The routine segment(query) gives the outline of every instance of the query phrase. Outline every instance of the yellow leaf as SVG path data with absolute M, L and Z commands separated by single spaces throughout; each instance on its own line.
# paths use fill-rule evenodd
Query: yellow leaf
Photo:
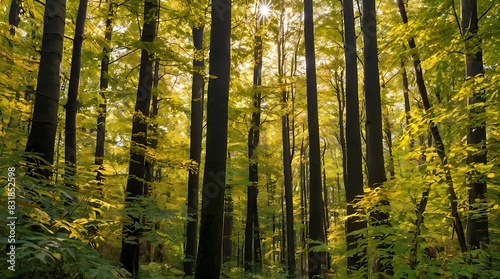
M 493 173 L 489 173 L 487 176 L 487 178 L 494 178 L 495 176 L 495 174 Z

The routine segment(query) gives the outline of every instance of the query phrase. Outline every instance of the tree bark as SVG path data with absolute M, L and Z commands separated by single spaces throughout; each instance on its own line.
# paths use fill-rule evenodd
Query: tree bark
M 228 264 L 232 261 L 233 249 L 233 242 L 232 238 L 233 226 L 233 201 L 230 190 L 230 186 L 228 184 L 228 190 L 225 196 L 224 218 L 223 247 L 223 263 Z
M 193 60 L 193 65 L 194 69 L 193 74 L 191 106 L 190 157 L 190 159 L 193 165 L 189 172 L 188 182 L 187 213 L 188 219 L 186 227 L 186 235 L 187 239 L 185 252 L 184 271 L 186 276 L 192 276 L 194 271 L 193 266 L 196 260 L 196 256 L 198 229 L 198 206 L 199 200 L 198 196 L 199 190 L 199 175 L 201 158 L 203 123 L 203 118 L 204 80 L 202 73 L 204 66 L 203 43 L 203 35 L 204 27 L 200 26 L 192 29 L 194 48 L 195 46 L 195 56 Z
M 294 220 L 293 190 L 292 159 L 290 137 L 290 129 L 289 112 L 287 111 L 281 116 L 282 138 L 283 165 L 284 185 L 285 215 L 286 231 L 286 246 L 284 242 L 281 246 L 285 246 L 286 252 L 286 270 L 288 278 L 296 278 L 296 260 L 295 255 L 296 245 L 295 241 Z M 278 71 L 281 87 L 282 85 L 281 93 L 282 109 L 286 110 L 288 102 L 288 98 L 287 85 L 285 79 L 286 50 L 285 31 L 285 1 L 281 0 L 280 5 L 279 32 L 277 47 L 278 53 Z M 294 73 L 291 70 L 291 75 Z
M 379 74 L 376 19 L 375 0 L 363 0 L 362 30 L 363 28 L 364 79 L 365 106 L 366 114 L 366 157 L 368 173 L 368 186 L 373 189 L 381 187 L 386 180 L 383 149 L 383 132 L 382 123 L 381 100 Z M 388 199 L 383 199 L 371 213 L 371 220 L 375 226 L 381 225 L 385 226 L 389 225 L 388 221 L 389 217 L 387 212 L 379 209 L 382 206 L 389 206 Z M 389 275 L 393 274 L 391 262 L 392 258 L 386 251 L 381 252 L 380 258 L 376 259 L 377 263 L 377 271 Z M 379 250 L 386 250 L 391 246 L 383 242 L 387 235 L 382 235 L 379 239 L 381 243 L 377 249 Z
M 206 153 L 204 172 L 199 245 L 196 266 L 195 278 L 216 279 L 220 278 L 221 264 L 221 259 L 223 215 L 227 149 L 229 79 L 230 71 L 231 4 L 230 0 L 214 0 L 212 4 L 212 24 L 210 44 L 210 63 L 209 74 L 216 77 L 209 80 L 208 91 L 207 118 Z
M 262 269 L 262 265 L 260 253 L 260 246 L 259 231 L 257 215 L 258 210 L 257 206 L 258 188 L 258 157 L 256 153 L 260 138 L 261 95 L 260 91 L 262 66 L 262 42 L 261 31 L 262 20 L 258 20 L 256 27 L 256 34 L 254 40 L 255 45 L 254 50 L 254 61 L 252 111 L 251 125 L 248 137 L 249 180 L 250 184 L 248 187 L 248 196 L 247 217 L 245 233 L 245 270 L 254 273 L 260 273 Z
M 75 33 L 73 41 L 72 57 L 68 90 L 68 99 L 66 105 L 64 106 L 66 110 L 65 127 L 65 163 L 66 167 L 65 172 L 65 183 L 69 186 L 74 186 L 74 181 L 76 174 L 77 155 L 76 138 L 76 122 L 78 106 L 78 100 L 77 102 L 80 79 L 82 52 L 82 47 L 84 36 L 85 24 L 87 13 L 88 0 L 80 0 L 76 22 Z
M 469 210 L 478 212 L 477 213 L 468 215 L 466 237 L 468 246 L 472 249 L 484 249 L 489 242 L 488 225 L 488 208 L 486 198 L 487 189 L 486 178 L 474 171 L 470 174 L 469 197 Z M 477 0 L 461 0 L 462 22 L 462 34 L 465 40 L 466 80 L 472 80 L 477 77 L 482 77 L 484 73 L 481 44 L 480 38 L 477 36 L 478 28 Z M 467 139 L 467 143 L 478 147 L 478 151 L 468 157 L 468 163 L 472 165 L 483 165 L 487 163 L 486 142 L 486 125 L 485 120 L 476 121 L 479 119 L 484 119 L 485 109 L 483 105 L 486 101 L 485 91 L 474 91 L 468 99 L 469 106 L 479 105 L 469 110 L 470 116 L 474 124 L 470 127 Z
M 63 40 L 64 36 L 66 9 L 66 0 L 47 0 L 45 7 L 44 18 L 44 25 L 42 41 L 41 56 L 38 75 L 36 91 L 36 97 L 34 107 L 31 130 L 26 145 L 26 151 L 33 154 L 27 159 L 28 165 L 28 174 L 39 178 L 50 179 L 52 172 L 52 165 L 54 161 L 54 146 L 57 128 L 57 118 L 59 105 L 60 87 L 60 68 L 62 60 Z
M 159 7 L 159 2 L 153 1 L 145 0 L 144 5 L 144 22 L 142 32 L 141 41 L 147 46 L 142 49 L 139 76 L 139 82 L 132 127 L 131 145 L 129 167 L 129 172 L 126 189 L 126 208 L 131 212 L 137 204 L 137 198 L 144 196 L 146 186 L 144 182 L 146 173 L 145 158 L 146 149 L 148 144 L 147 140 L 148 128 L 147 122 L 150 114 L 150 105 L 153 80 L 153 61 L 152 54 L 146 47 L 153 42 L 156 37 Z M 140 227 L 140 216 L 129 214 L 129 218 L 133 221 L 124 225 L 121 255 L 120 260 L 126 270 L 135 276 L 139 270 L 139 238 L 142 232 L 136 227 Z
M 16 29 L 20 22 L 20 15 L 22 7 L 21 6 L 21 0 L 12 0 L 11 3 L 9 11 L 9 13 L 10 34 L 15 37 Z
M 366 223 L 358 217 L 352 215 L 356 213 L 356 203 L 359 198 L 364 195 L 363 184 L 363 177 L 362 154 L 361 144 L 359 112 L 358 78 L 357 65 L 357 60 L 356 39 L 354 19 L 353 0 L 343 0 L 343 6 L 345 41 L 345 47 L 344 51 L 346 64 L 346 95 L 345 99 L 346 107 L 346 151 L 343 160 L 346 164 L 346 173 L 344 173 L 345 191 L 346 189 L 347 216 L 351 216 L 346 221 L 347 251 L 351 250 L 361 248 L 359 252 L 347 258 L 347 262 L 348 274 L 355 270 L 359 270 L 367 267 L 366 256 L 366 247 L 358 247 L 359 243 L 365 236 L 358 231 L 366 229 Z M 354 234 L 357 230 L 358 234 Z
M 105 45 L 103 48 L 103 57 L 101 61 L 100 84 L 100 92 L 101 102 L 98 109 L 99 114 L 97 120 L 97 131 L 96 142 L 95 159 L 94 163 L 98 166 L 98 170 L 96 172 L 96 179 L 101 186 L 105 180 L 103 174 L 104 168 L 103 164 L 104 162 L 106 127 L 105 129 L 106 121 L 107 102 L 105 93 L 109 86 L 109 56 L 111 51 L 110 47 L 111 37 L 112 37 L 113 21 L 116 10 L 116 3 L 110 2 L 108 14 L 106 22 L 105 37 Z
M 324 214 L 322 198 L 321 165 L 319 138 L 319 129 L 318 112 L 317 91 L 314 40 L 313 13 L 313 4 L 312 0 L 304 0 L 304 30 L 306 63 L 307 97 L 308 126 L 309 144 L 310 179 L 309 224 L 309 238 L 317 243 L 309 243 L 308 264 L 308 274 L 311 279 L 324 273 L 323 269 L 326 262 L 326 252 L 312 252 L 311 249 L 318 245 L 318 242 L 325 243 L 325 236 L 323 228 L 323 216 Z

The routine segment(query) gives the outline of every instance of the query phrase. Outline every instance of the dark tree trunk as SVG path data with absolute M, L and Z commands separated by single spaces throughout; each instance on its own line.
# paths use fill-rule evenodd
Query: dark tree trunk
M 199 189 L 199 176 L 201 157 L 203 122 L 203 112 L 204 80 L 202 73 L 204 68 L 203 45 L 203 26 L 192 29 L 193 39 L 195 50 L 199 55 L 196 55 L 193 64 L 194 69 L 193 74 L 191 106 L 190 156 L 193 165 L 189 172 L 188 183 L 187 212 L 188 218 L 186 229 L 186 245 L 184 267 L 185 276 L 192 276 L 194 271 L 193 266 L 196 260 L 197 239 L 198 231 L 198 205 L 199 201 L 198 197 Z
M 16 28 L 18 27 L 20 20 L 20 15 L 22 7 L 21 6 L 21 0 L 12 0 L 10 7 L 9 14 L 10 33 L 13 37 L 14 36 L 16 32 Z
M 281 116 L 282 136 L 283 167 L 284 183 L 285 214 L 286 222 L 286 246 L 284 242 L 282 244 L 286 249 L 286 269 L 288 278 L 296 278 L 296 263 L 295 254 L 296 246 L 295 242 L 294 219 L 293 190 L 292 159 L 290 137 L 290 128 L 289 113 L 288 111 L 283 115 Z M 277 47 L 278 53 L 278 71 L 280 83 L 284 83 L 286 58 L 285 37 L 285 5 L 284 1 L 280 1 L 280 5 L 279 34 Z M 282 97 L 282 108 L 284 111 L 287 107 L 288 99 L 288 92 L 284 88 L 281 93 Z M 292 70 L 290 74 L 294 74 Z
M 319 139 L 319 129 L 318 112 L 317 91 L 314 40 L 313 13 L 313 4 L 312 0 L 304 0 L 304 27 L 305 45 L 306 63 L 307 95 L 308 128 L 309 140 L 310 183 L 309 220 L 309 238 L 314 241 L 325 243 L 325 236 L 323 228 L 323 217 L 324 213 L 322 199 L 321 166 Z M 317 243 L 310 243 L 308 257 L 308 274 L 311 279 L 322 274 L 324 266 L 326 263 L 326 252 L 312 252 L 311 248 L 318 245 Z
M 107 104 L 105 92 L 108 88 L 109 84 L 109 67 L 110 43 L 112 34 L 114 14 L 115 15 L 116 4 L 111 2 L 109 7 L 108 16 L 106 21 L 105 38 L 105 45 L 103 48 L 103 57 L 101 61 L 100 84 L 100 91 L 101 103 L 98 110 L 99 114 L 97 120 L 97 134 L 96 141 L 95 160 L 94 164 L 98 166 L 98 170 L 96 172 L 96 179 L 100 185 L 103 183 L 104 179 L 103 175 L 104 167 L 103 168 L 105 149 L 105 141 L 106 131 L 105 127 L 106 123 L 106 116 Z
M 295 247 L 294 217 L 293 197 L 292 172 L 291 160 L 292 161 L 290 152 L 289 123 L 288 114 L 282 115 L 282 128 L 283 150 L 284 179 L 284 184 L 286 215 L 286 229 L 287 241 L 286 245 L 287 261 L 287 270 L 289 278 L 296 278 Z M 284 104 L 287 100 L 287 92 L 282 92 L 282 100 Z
M 376 29 L 375 0 L 363 0 L 363 40 L 364 46 L 363 50 L 364 60 L 364 87 L 365 97 L 367 150 L 368 182 L 368 187 L 375 188 L 381 186 L 386 180 L 386 175 L 384 167 L 382 121 L 380 88 L 379 75 L 377 38 Z M 384 220 L 377 220 L 380 222 L 384 222 Z
M 44 24 L 41 53 L 36 91 L 36 97 L 34 107 L 31 130 L 26 145 L 26 152 L 33 153 L 27 160 L 29 165 L 28 170 L 29 175 L 41 178 L 50 179 L 52 172 L 52 165 L 54 161 L 54 146 L 57 128 L 60 88 L 60 67 L 62 60 L 63 40 L 64 36 L 66 9 L 66 0 L 47 0 L 45 7 L 44 18 Z
M 384 132 L 386 143 L 388 150 L 389 159 L 388 166 L 388 170 L 390 175 L 390 179 L 394 179 L 395 175 L 395 170 L 393 154 L 392 135 L 391 128 L 391 124 L 389 120 L 389 116 L 385 114 L 384 121 Z
M 150 108 L 151 94 L 153 82 L 153 60 L 152 55 L 148 49 L 142 49 L 138 89 L 133 119 L 129 168 L 129 172 L 126 190 L 126 208 L 131 212 L 137 205 L 137 198 L 144 196 L 146 184 L 144 182 L 146 174 L 145 157 L 147 142 L 148 126 L 147 122 L 150 112 Z M 124 225 L 123 230 L 123 234 L 122 247 L 120 261 L 123 265 L 132 275 L 136 275 L 139 270 L 139 238 L 141 235 L 140 228 L 140 216 L 136 215 L 128 214 L 132 222 Z M 156 36 L 159 7 L 158 2 L 144 1 L 144 22 L 142 32 L 141 41 L 145 43 L 152 43 Z
M 156 94 L 152 94 L 152 100 L 150 118 L 154 124 L 149 124 L 148 145 L 154 153 L 157 149 L 158 143 L 158 127 L 157 118 L 159 109 L 158 106 L 159 100 L 158 96 L 158 92 L 154 93 Z M 152 191 L 152 182 L 159 181 L 157 176 L 155 175 L 155 171 L 156 161 L 153 156 L 145 159 L 145 167 L 146 171 L 145 178 L 144 196 L 150 196 Z M 151 262 L 153 251 L 153 247 L 151 241 L 147 240 L 144 244 L 143 253 L 145 256 L 145 262 L 147 263 Z M 153 91 L 158 89 L 159 79 L 159 68 L 160 64 L 158 59 L 154 63 L 153 83 L 152 87 Z M 147 224 L 147 220 L 144 216 L 142 224 L 145 225 Z M 158 221 L 154 224 L 155 228 L 159 228 L 159 223 Z M 150 231 L 151 230 L 148 226 L 147 230 Z
M 343 76 L 335 73 L 336 83 L 335 87 L 336 91 L 336 95 L 338 103 L 338 109 L 339 117 L 338 115 L 339 136 L 338 141 L 340 145 L 342 153 L 342 158 L 343 158 L 342 162 L 343 178 L 344 185 L 347 185 L 347 155 L 346 138 L 345 131 L 346 127 L 344 118 L 345 104 L 346 106 L 345 99 L 345 93 L 341 84 Z M 356 53 L 353 54 L 356 55 Z
M 256 27 L 257 34 L 254 39 L 255 40 L 254 55 L 253 92 L 253 100 L 251 125 L 248 137 L 249 180 L 250 184 L 248 188 L 248 195 L 247 216 L 245 232 L 245 271 L 250 271 L 253 273 L 259 273 L 262 269 L 262 265 L 260 253 L 260 245 L 258 221 L 258 217 L 256 213 L 258 212 L 257 204 L 258 190 L 258 158 L 256 152 L 260 138 L 261 95 L 260 90 L 262 66 L 262 38 L 260 34 L 262 21 L 260 19 Z
M 343 0 L 345 39 L 346 83 L 346 139 L 347 145 L 343 160 L 347 165 L 344 177 L 347 207 L 347 215 L 353 217 L 349 217 L 346 222 L 347 246 L 348 251 L 359 248 L 357 243 L 365 236 L 360 233 L 356 235 L 352 233 L 366 228 L 366 223 L 358 217 L 352 215 L 356 213 L 355 203 L 360 197 L 364 195 L 363 184 L 363 173 L 361 144 L 359 112 L 358 78 L 357 63 L 356 37 L 354 21 L 353 0 Z M 366 247 L 363 247 L 359 253 L 356 253 L 347 258 L 347 262 L 348 274 L 355 270 L 359 270 L 367 267 L 366 256 Z
M 474 172 L 470 174 L 469 197 L 469 210 L 478 212 L 470 215 L 467 221 L 466 241 L 471 249 L 483 249 L 489 244 L 488 223 L 488 208 L 486 200 L 487 187 L 485 177 Z M 465 42 L 466 80 L 482 77 L 484 73 L 480 38 L 477 36 L 478 32 L 477 0 L 461 0 L 462 22 L 462 32 Z M 484 106 L 478 106 L 469 110 L 470 117 L 475 124 L 470 127 L 466 143 L 477 146 L 478 151 L 468 157 L 468 163 L 473 165 L 478 164 L 483 165 L 487 163 L 486 145 L 486 124 L 484 120 L 476 121 L 479 119 L 484 119 L 485 110 Z M 484 90 L 471 92 L 468 102 L 469 106 L 484 104 L 486 101 Z
M 212 2 L 212 24 L 210 44 L 210 65 L 209 74 L 218 78 L 209 79 L 208 92 L 207 119 L 206 154 L 203 183 L 199 246 L 196 264 L 195 278 L 216 279 L 220 278 L 221 264 L 221 259 L 223 215 L 227 149 L 229 78 L 230 68 L 231 3 L 229 0 L 217 0 Z
M 232 238 L 233 226 L 233 202 L 230 190 L 230 186 L 228 185 L 228 189 L 225 197 L 224 220 L 223 244 L 223 263 L 228 264 L 232 261 L 233 249 L 233 242 Z
M 450 170 L 447 167 L 445 171 L 445 176 L 448 186 L 447 190 L 451 208 L 451 215 L 453 219 L 454 226 L 460 246 L 461 252 L 467 252 L 467 248 L 463 225 L 458 210 L 458 205 L 457 198 Z M 416 83 L 421 97 L 424 108 L 427 112 L 431 107 L 423 76 L 423 72 L 420 66 L 420 60 L 417 52 L 412 52 L 413 65 L 415 72 Z M 443 166 L 447 166 L 447 160 L 444 145 L 437 125 L 431 121 L 429 123 L 431 135 L 434 140 L 434 144 L 437 154 L 440 159 Z M 400 15 L 404 24 L 408 24 L 408 19 L 405 6 L 402 0 L 397 0 Z M 420 214 L 423 214 L 430 189 L 423 193 L 420 204 L 424 206 L 419 207 Z M 416 44 L 413 38 L 408 38 L 408 44 L 411 50 L 416 50 Z
M 82 52 L 82 47 L 84 35 L 85 24 L 87 13 L 88 0 L 80 0 L 76 22 L 75 33 L 73 41 L 72 57 L 68 90 L 68 99 L 66 105 L 64 106 L 66 110 L 65 129 L 65 162 L 66 166 L 65 175 L 65 179 L 66 185 L 73 186 L 76 173 L 77 154 L 76 153 L 76 131 L 77 125 L 76 121 L 78 106 L 78 100 L 77 102 L 80 79 Z
M 307 230 L 308 226 L 307 215 L 307 204 L 308 206 L 307 200 L 308 196 L 306 174 L 306 163 L 307 159 L 306 159 L 304 142 L 302 139 L 300 150 L 300 166 L 299 164 L 300 172 L 300 187 L 301 209 L 301 223 L 302 227 L 301 232 L 302 251 L 301 256 L 301 275 L 306 277 L 306 266 L 307 262 L 306 257 L 306 237 L 308 234 Z
M 377 39 L 376 21 L 375 0 L 363 0 L 363 6 L 362 27 L 363 31 L 364 77 L 365 106 L 366 116 L 366 155 L 368 174 L 368 186 L 373 189 L 378 187 L 382 187 L 386 179 L 383 149 L 383 136 L 380 87 L 379 76 Z M 392 258 L 386 251 L 390 244 L 383 243 L 387 235 L 381 235 L 379 239 L 381 243 L 377 249 L 381 251 L 380 256 L 377 260 L 377 271 L 389 275 L 393 274 L 391 262 Z M 378 206 L 388 206 L 389 202 L 385 199 L 371 212 L 371 218 L 374 225 L 388 225 L 388 213 L 380 210 Z
M 404 61 L 402 61 L 401 65 L 402 69 L 401 72 L 402 76 L 403 90 L 404 101 L 405 107 L 405 113 L 406 125 L 409 125 L 410 121 L 410 107 L 409 90 L 409 86 L 407 73 L 406 68 Z

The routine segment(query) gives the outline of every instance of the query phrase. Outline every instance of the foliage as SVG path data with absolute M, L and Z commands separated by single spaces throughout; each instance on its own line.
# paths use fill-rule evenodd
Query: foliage
M 500 93 L 500 24 L 498 20 L 500 5 L 494 1 L 479 1 L 481 43 L 485 69 L 484 76 L 464 81 L 464 42 L 457 24 L 459 3 L 433 0 L 407 1 L 409 24 L 401 24 L 395 1 L 379 1 L 377 7 L 379 42 L 380 77 L 385 125 L 391 130 L 392 158 L 389 152 L 389 138 L 384 139 L 386 166 L 393 159 L 395 175 L 380 188 L 367 191 L 356 206 L 360 220 L 368 220 L 374 211 L 386 210 L 390 216 L 390 226 L 371 226 L 356 233 L 365 235 L 357 250 L 346 251 L 345 228 L 346 213 L 345 186 L 342 177 L 342 156 L 339 119 L 344 83 L 343 39 L 341 1 L 315 1 L 315 30 L 321 142 L 324 154 L 328 212 L 328 241 L 317 248 L 330 253 L 331 261 L 330 272 L 334 278 L 359 278 L 368 271 L 370 278 L 383 277 L 374 271 L 373 262 L 387 254 L 391 255 L 395 278 L 500 278 Z M 9 34 L 7 13 L 0 22 L 0 178 L 2 182 L 1 204 L 7 204 L 7 167 L 16 167 L 17 206 L 16 211 L 16 274 L 36 278 L 116 278 L 129 276 L 120 268 L 117 256 L 121 247 L 121 228 L 131 213 L 143 217 L 141 245 L 141 278 L 170 278 L 182 276 L 187 173 L 192 167 L 189 158 L 189 135 L 191 64 L 194 53 L 191 38 L 191 26 L 204 22 L 207 43 L 209 31 L 208 3 L 204 1 L 161 1 L 159 39 L 149 47 L 160 61 L 160 83 L 154 92 L 159 98 L 159 115 L 148 122 L 159 126 L 158 149 L 148 148 L 147 158 L 155 161 L 161 180 L 150 183 L 151 195 L 136 201 L 139 206 L 132 212 L 124 210 L 124 189 L 127 177 L 133 107 L 138 79 L 142 0 L 112 1 L 118 5 L 111 44 L 110 85 L 106 93 L 108 103 L 104 166 L 105 183 L 99 186 L 95 178 L 94 152 L 96 131 L 97 108 L 101 101 L 98 84 L 108 6 L 107 1 L 92 1 L 89 6 L 80 83 L 78 121 L 78 173 L 75 190 L 64 185 L 63 124 L 67 88 L 62 89 L 54 174 L 50 181 L 40 181 L 25 174 L 25 157 L 38 155 L 23 153 L 31 123 L 43 22 L 43 6 L 40 1 L 24 0 L 20 24 L 14 37 Z M 282 197 L 283 193 L 281 116 L 289 112 L 292 143 L 297 270 L 300 276 L 307 255 L 307 212 L 302 195 L 308 181 L 307 164 L 307 125 L 305 97 L 305 66 L 302 27 L 302 2 L 294 0 L 284 1 L 285 73 L 280 78 L 277 67 L 276 39 L 279 35 L 280 1 L 270 2 L 271 13 L 263 25 L 263 67 L 261 144 L 257 150 L 260 171 L 258 203 L 265 270 L 261 275 L 244 274 L 241 263 L 248 179 L 247 138 L 251 114 L 254 27 L 257 14 L 253 2 L 233 1 L 232 59 L 228 149 L 229 153 L 227 178 L 234 204 L 233 259 L 225 264 L 223 273 L 231 278 L 284 278 Z M 452 227 L 445 171 L 450 171 L 458 198 L 459 214 L 463 220 L 483 212 L 468 207 L 469 179 L 484 179 L 488 186 L 487 199 L 481 202 L 488 208 L 490 243 L 486 249 L 461 253 Z M 417 53 L 404 46 L 409 38 L 415 39 L 433 109 L 424 112 L 416 85 L 410 56 Z M 368 246 L 369 269 L 347 274 L 345 257 L 360 250 Z M 447 154 L 447 163 L 443 165 L 428 138 L 430 122 L 439 127 Z M 465 143 L 468 129 L 485 120 L 487 127 L 486 148 Z M 470 115 L 467 99 L 471 91 L 483 91 L 487 102 L 475 105 L 486 109 L 483 114 Z M 71 42 L 66 39 L 61 75 L 62 86 L 67 86 L 70 66 Z M 411 109 L 407 126 L 403 95 L 402 67 L 408 72 Z M 68 1 L 66 38 L 73 37 L 77 1 Z M 430 189 L 422 224 L 417 228 L 417 210 L 426 189 Z M 487 151 L 488 164 L 467 165 L 467 156 Z M 0 232 L 4 249 L 9 228 L 1 225 Z M 2 259 L 0 278 L 12 276 Z M 290 92 L 289 102 L 282 104 L 280 93 L 284 89 Z M 357 35 L 361 34 L 358 8 L 355 3 Z M 360 92 L 361 121 L 365 121 L 363 98 Z M 3 1 L 0 7 L 7 12 L 10 2 Z M 5 221 L 9 213 L 1 209 L 0 218 Z M 155 252 L 162 255 L 162 260 L 154 259 Z M 390 205 L 380 206 L 380 201 L 388 201 Z M 363 43 L 358 35 L 358 50 Z

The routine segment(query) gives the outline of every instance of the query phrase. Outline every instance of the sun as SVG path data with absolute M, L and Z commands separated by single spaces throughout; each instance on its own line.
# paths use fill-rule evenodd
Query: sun
M 272 11 L 271 9 L 271 5 L 270 1 L 268 2 L 265 0 L 260 0 L 259 3 L 258 7 L 259 15 L 259 19 L 261 19 L 263 20 L 269 17 Z

